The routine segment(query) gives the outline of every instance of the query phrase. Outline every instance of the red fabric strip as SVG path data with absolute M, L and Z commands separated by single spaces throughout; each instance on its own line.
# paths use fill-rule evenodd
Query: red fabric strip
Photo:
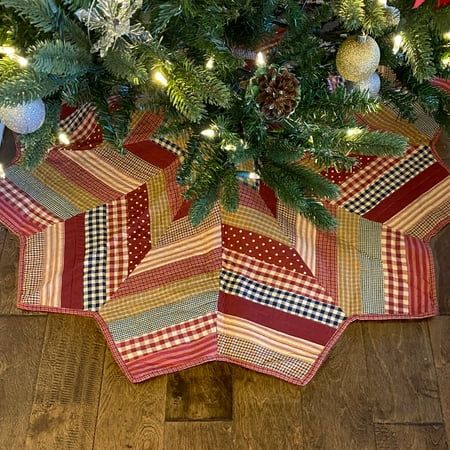
M 251 321 L 269 328 L 300 338 L 313 342 L 324 345 L 328 342 L 336 331 L 336 329 L 314 321 L 288 313 L 247 300 L 237 296 L 221 292 L 219 296 L 219 302 L 218 309 L 223 313 Z
M 64 270 L 62 276 L 61 299 L 61 307 L 73 309 L 83 309 L 83 273 L 85 250 L 85 213 L 73 217 L 65 222 Z
M 407 206 L 420 196 L 432 188 L 441 181 L 448 176 L 447 169 L 438 163 L 435 163 L 406 183 L 400 188 L 382 201 L 374 208 L 362 217 L 374 221 L 383 223 L 388 220 Z
M 48 163 L 55 168 L 78 187 L 82 188 L 104 202 L 108 202 L 123 195 L 104 183 L 63 154 L 58 152 L 51 152 L 45 162 Z
M 408 266 L 408 294 L 410 306 L 408 311 L 412 315 L 417 315 L 426 313 L 432 311 L 432 302 L 430 299 L 431 289 L 429 276 L 430 272 L 429 261 L 429 256 L 427 244 L 411 236 L 405 236 L 406 247 Z
M 155 166 L 162 168 L 166 168 L 177 159 L 177 156 L 162 147 L 151 141 L 142 141 L 138 142 L 126 144 L 126 148 L 140 158 L 145 161 Z

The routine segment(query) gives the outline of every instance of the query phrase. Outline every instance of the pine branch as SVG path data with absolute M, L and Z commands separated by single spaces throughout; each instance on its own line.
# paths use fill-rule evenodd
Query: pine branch
M 113 49 L 108 51 L 103 60 L 106 68 L 114 77 L 127 81 L 134 85 L 145 84 L 149 78 L 149 73 L 144 63 L 139 62 L 129 53 L 117 49 Z

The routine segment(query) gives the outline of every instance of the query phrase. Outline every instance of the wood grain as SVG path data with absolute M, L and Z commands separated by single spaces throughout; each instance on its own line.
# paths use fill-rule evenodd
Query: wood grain
M 230 422 L 215 421 L 205 422 L 195 421 L 197 422 L 168 422 L 165 426 L 164 449 L 169 450 L 227 450 L 232 448 L 232 426 Z M 240 447 L 243 449 L 248 447 Z
M 228 364 L 219 362 L 205 364 L 180 372 L 168 375 L 166 406 L 166 421 L 187 420 L 232 420 L 232 390 L 231 369 Z
M 127 380 L 113 359 L 111 353 L 107 350 L 105 361 L 98 419 L 96 431 L 94 448 L 99 450 L 110 449 L 139 449 L 158 450 L 163 448 L 164 442 L 164 420 L 165 398 L 167 376 L 161 376 L 139 384 L 133 384 Z
M 445 434 L 445 428 L 443 424 L 428 424 L 424 425 L 416 424 L 375 424 L 376 446 L 377 450 L 448 450 Z
M 237 450 L 243 449 L 250 450 L 268 450 L 279 449 L 288 450 L 292 449 L 298 450 L 302 449 L 303 428 L 302 423 L 301 394 L 302 388 L 285 382 L 270 376 L 251 371 L 237 366 L 233 366 L 233 448 Z
M 0 247 L 1 252 L 0 259 L 0 278 L 1 282 L 0 297 L 0 315 L 4 315 L 21 314 L 21 311 L 16 308 L 17 277 L 18 271 L 18 266 L 19 244 L 17 237 L 4 229 L 4 234 L 0 229 L 0 239 L 3 233 L 3 244 L 0 240 Z
M 101 384 L 105 348 L 104 339 L 93 320 L 83 317 L 56 315 L 49 315 L 36 387 L 36 395 L 34 399 L 26 443 L 26 448 L 31 450 L 46 449 L 82 450 L 92 448 Z
M 436 277 L 437 292 L 439 303 L 439 309 L 441 314 L 450 314 L 450 257 L 449 259 L 450 251 L 450 226 L 447 226 L 431 240 L 431 245 L 434 257 Z
M 362 335 L 362 324 L 354 323 L 349 326 L 332 351 L 328 359 L 310 383 L 303 390 L 303 411 L 304 449 L 374 449 L 374 437 L 371 408 L 370 383 L 366 366 L 363 340 Z
M 8 450 L 24 448 L 25 440 L 34 392 L 34 388 L 38 371 L 47 317 L 0 317 L 0 449 Z
M 426 320 L 421 321 L 391 321 L 367 323 L 364 329 L 364 337 L 367 359 L 367 365 L 373 399 L 373 414 L 376 422 L 407 423 L 442 423 L 442 416 L 439 401 L 439 393 L 433 361 L 427 324 Z
M 429 326 L 435 366 L 437 374 L 438 383 L 439 387 L 440 399 L 444 421 L 447 425 L 447 441 L 450 445 L 450 317 L 446 316 L 432 318 L 428 324 Z

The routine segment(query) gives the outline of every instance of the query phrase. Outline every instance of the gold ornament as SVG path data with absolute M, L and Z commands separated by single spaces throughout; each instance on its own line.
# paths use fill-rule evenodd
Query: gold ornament
M 356 82 L 364 80 L 368 78 L 374 73 L 378 66 L 380 59 L 380 50 L 376 41 L 371 36 L 351 36 L 344 41 L 339 48 L 336 57 L 336 64 L 338 72 L 347 80 Z
M 392 6 L 386 6 L 385 9 L 386 22 L 387 22 L 389 28 L 395 28 L 399 25 L 400 21 L 400 12 L 396 7 Z

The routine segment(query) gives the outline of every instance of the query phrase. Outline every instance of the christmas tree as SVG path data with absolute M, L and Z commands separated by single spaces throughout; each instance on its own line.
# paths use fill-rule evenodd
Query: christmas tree
M 34 168 L 58 139 L 58 119 L 62 104 L 77 106 L 92 102 L 105 139 L 120 151 L 134 111 L 163 112 L 164 120 L 157 133 L 166 138 L 185 142 L 178 182 L 186 187 L 185 197 L 192 201 L 190 213 L 193 224 L 201 222 L 218 199 L 226 210 L 234 211 L 238 206 L 238 183 L 247 179 L 260 179 L 273 190 L 280 199 L 322 228 L 334 227 L 334 220 L 321 201 L 338 197 L 338 187 L 320 175 L 320 169 L 350 170 L 358 154 L 384 156 L 400 155 L 408 145 L 403 137 L 392 133 L 372 131 L 357 122 L 356 115 L 376 111 L 384 101 L 395 106 L 403 116 L 414 121 L 413 105 L 418 102 L 445 127 L 449 127 L 449 94 L 429 84 L 433 77 L 448 78 L 450 8 L 437 8 L 432 0 L 413 10 L 410 0 L 393 1 L 393 7 L 380 0 L 339 0 L 331 3 L 260 0 L 256 1 L 210 0 L 0 0 L 0 34 L 3 40 L 0 81 L 0 115 L 2 119 L 15 108 L 29 106 L 46 117 L 21 136 L 25 164 Z M 119 99 L 120 108 L 111 111 L 108 100 L 113 96 Z M 380 63 L 389 69 L 378 75 L 375 71 Z

